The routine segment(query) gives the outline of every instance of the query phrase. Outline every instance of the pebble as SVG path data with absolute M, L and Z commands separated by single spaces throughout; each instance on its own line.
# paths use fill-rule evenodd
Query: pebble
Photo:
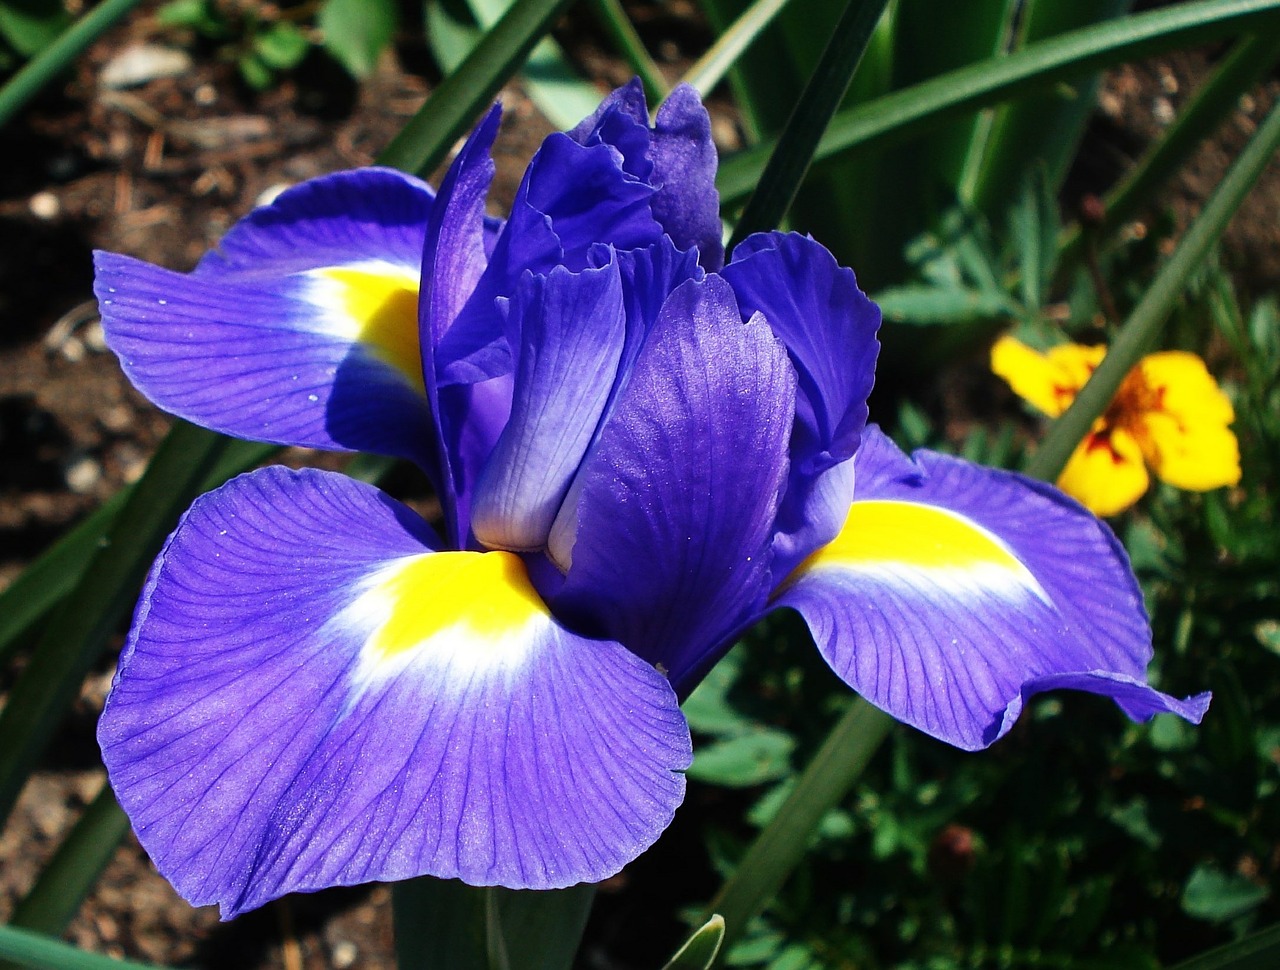
M 335 970 L 345 970 L 355 965 L 358 955 L 358 948 L 353 942 L 346 940 L 340 940 L 333 945 L 331 952 L 331 962 Z
M 100 463 L 88 456 L 82 456 L 72 461 L 67 467 L 64 476 L 67 486 L 74 492 L 78 494 L 86 494 L 92 491 L 102 478 L 102 469 Z
M 110 59 L 100 72 L 99 82 L 102 87 L 111 90 L 120 90 L 143 85 L 155 79 L 183 75 L 193 68 L 192 57 L 182 50 L 150 44 L 130 46 Z
M 85 326 L 82 332 L 82 339 L 87 348 L 96 353 L 107 351 L 107 345 L 103 328 L 100 321 L 94 321 Z
M 65 359 L 72 363 L 78 363 L 84 359 L 86 355 L 86 349 L 84 344 L 77 336 L 69 336 L 63 341 L 59 347 L 59 351 Z
M 258 207 L 270 205 L 286 190 L 291 187 L 293 183 L 285 182 L 273 184 L 261 192 L 255 200 L 254 205 Z
M 51 221 L 57 218 L 61 212 L 61 205 L 56 195 L 48 191 L 40 191 L 31 197 L 28 202 L 29 209 L 35 217 L 44 221 Z
M 1175 111 L 1169 99 L 1158 95 L 1153 101 L 1152 106 L 1153 116 L 1157 123 L 1163 126 L 1170 124 L 1175 118 Z

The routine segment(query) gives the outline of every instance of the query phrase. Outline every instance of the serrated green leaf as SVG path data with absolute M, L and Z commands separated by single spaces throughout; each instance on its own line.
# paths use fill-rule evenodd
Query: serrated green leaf
M 790 735 L 776 729 L 758 728 L 736 736 L 717 741 L 698 750 L 686 774 L 696 780 L 732 787 L 749 787 L 784 777 L 791 769 L 790 757 L 796 743 Z
M 382 51 L 390 44 L 397 26 L 397 6 L 395 0 L 326 0 L 316 20 L 323 34 L 323 46 L 356 78 L 363 79 L 372 72 Z
M 725 933 L 724 920 L 718 914 L 714 914 L 692 934 L 669 961 L 664 965 L 663 970 L 709 970 L 718 955 Z
M 910 284 L 880 292 L 874 296 L 886 320 L 909 324 L 957 324 L 1008 316 L 1010 311 L 1009 301 L 1001 294 L 962 287 L 942 287 L 923 284 Z

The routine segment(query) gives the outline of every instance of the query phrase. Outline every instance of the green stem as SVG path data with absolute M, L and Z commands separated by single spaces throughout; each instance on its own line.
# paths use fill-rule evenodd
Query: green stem
M 457 69 L 444 79 L 421 108 L 379 156 L 379 163 L 413 173 L 426 174 L 436 168 L 445 158 L 452 147 L 470 128 L 481 105 L 493 98 L 518 64 L 523 60 L 572 0 L 521 0 L 511 6 L 471 51 Z
M 754 841 L 731 876 L 707 908 L 704 921 L 719 913 L 725 920 L 725 938 L 722 951 L 726 953 L 733 940 L 742 934 L 748 923 L 773 898 L 807 850 L 811 835 L 827 812 L 838 804 L 859 778 L 894 723 L 893 718 L 859 697 L 842 717 L 802 774 L 770 824 Z
M 1105 357 L 1067 411 L 1053 423 L 1026 469 L 1029 474 L 1047 481 L 1055 481 L 1078 444 L 1112 400 L 1125 377 L 1154 342 L 1192 273 L 1199 267 L 1280 145 L 1280 102 L 1273 109 L 1205 205 L 1201 213 L 1120 330 Z
M 641 79 L 647 98 L 651 105 L 657 105 L 665 99 L 670 89 L 658 65 L 649 54 L 642 40 L 618 0 L 592 0 L 599 20 L 628 63 Z
M 1186 108 L 1158 142 L 1108 194 L 1104 200 L 1102 222 L 1083 231 L 1077 225 L 1065 234 L 1060 246 L 1058 273 L 1076 263 L 1084 252 L 1086 233 L 1096 240 L 1108 237 L 1137 214 L 1150 200 L 1156 189 L 1180 169 L 1185 161 L 1203 142 L 1204 138 L 1224 121 L 1235 108 L 1241 95 L 1258 81 L 1280 57 L 1280 33 L 1260 32 L 1241 39 L 1209 80 L 1202 85 Z
M 704 99 L 708 95 L 761 32 L 768 26 L 787 4 L 788 0 L 755 0 L 695 63 L 686 73 L 682 80 L 697 90 Z
M 69 28 L 38 55 L 33 58 L 0 89 L 0 128 L 4 127 L 23 106 L 50 82 L 69 68 L 76 58 L 91 44 L 138 4 L 141 0 L 105 0 Z
M 780 136 L 756 187 L 734 230 L 729 249 L 753 232 L 770 230 L 778 226 L 789 209 L 812 162 L 818 144 L 841 103 L 889 0 L 849 0 L 836 27 Z

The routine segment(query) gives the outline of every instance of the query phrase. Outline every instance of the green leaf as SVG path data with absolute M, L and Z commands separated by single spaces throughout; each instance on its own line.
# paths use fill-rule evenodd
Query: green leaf
M 682 704 L 681 708 L 692 731 L 718 736 L 738 734 L 750 729 L 754 722 L 733 707 L 727 696 L 737 679 L 741 666 L 741 652 L 736 648 L 715 664 L 705 677 Z
M 725 933 L 724 918 L 714 913 L 705 923 L 692 934 L 663 968 L 663 970 L 709 970 L 718 955 Z
M 138 4 L 141 0 L 103 0 L 72 26 L 63 32 L 0 88 L 0 129 L 38 92 L 68 69 L 83 50 L 114 25 Z
M 12 925 L 56 936 L 63 933 L 129 830 L 130 822 L 119 806 L 109 785 L 105 781 L 96 799 L 88 806 L 50 861 L 41 871 L 34 886 L 15 908 L 10 920 Z
M 875 297 L 886 320 L 909 324 L 957 324 L 1006 316 L 1010 314 L 1009 300 L 1002 294 L 962 287 L 931 286 L 926 284 L 910 284 L 881 291 Z
M 61 0 L 0 0 L 0 33 L 18 53 L 26 57 L 34 56 L 50 45 L 66 27 L 69 21 Z
M 1181 902 L 1184 912 L 1193 917 L 1213 922 L 1225 922 L 1250 912 L 1270 896 L 1269 889 L 1235 873 L 1225 873 L 1210 865 L 1201 865 L 1194 870 L 1184 889 Z
M 165 27 L 191 30 L 205 37 L 213 39 L 222 39 L 229 35 L 229 27 L 226 20 L 220 16 L 211 8 L 209 0 L 172 0 L 160 7 L 156 14 L 157 22 Z
M 822 136 L 841 103 L 889 0 L 849 0 L 816 66 L 790 116 L 767 162 L 733 233 L 730 249 L 751 233 L 777 229 L 798 192 Z
M 253 39 L 253 49 L 269 67 L 279 70 L 288 70 L 297 66 L 307 54 L 310 44 L 302 32 L 290 22 L 278 21 L 263 31 L 256 34 Z
M 568 970 L 578 947 L 594 895 L 595 885 L 583 884 L 565 890 L 540 891 L 468 886 L 457 880 L 444 880 L 426 876 L 393 885 L 393 917 L 396 930 L 397 964 L 404 970 Z
M 61 941 L 28 931 L 0 924 L 0 958 L 34 970 L 163 970 L 156 965 L 120 960 L 94 953 L 83 951 Z
M 423 106 L 379 157 L 380 163 L 418 174 L 427 174 L 443 161 L 449 150 L 474 122 L 483 105 L 489 102 L 563 10 L 569 5 L 570 0 L 522 0 L 511 7 L 468 55 L 465 61 L 438 86 Z
M 713 743 L 698 750 L 687 772 L 688 777 L 709 783 L 732 787 L 750 787 L 783 777 L 790 772 L 790 759 L 795 743 L 791 736 L 777 729 L 759 728 Z
M 320 10 L 317 21 L 323 36 L 323 45 L 355 78 L 362 79 L 371 74 L 381 53 L 390 43 L 397 27 L 397 5 L 395 0 L 326 0 Z
M 1273 29 L 1280 20 L 1280 0 L 1200 0 L 1154 10 L 1037 42 L 1012 55 L 982 61 L 838 113 L 816 149 L 815 162 L 855 148 L 861 151 L 923 130 L 969 112 L 1043 88 L 1076 75 L 1124 61 L 1247 31 Z M 773 146 L 767 142 L 725 159 L 716 178 L 725 209 L 749 196 L 758 180 Z
M 256 91 L 264 91 L 271 87 L 275 79 L 274 73 L 264 60 L 252 52 L 245 52 L 240 55 L 236 62 L 241 77 L 249 87 Z

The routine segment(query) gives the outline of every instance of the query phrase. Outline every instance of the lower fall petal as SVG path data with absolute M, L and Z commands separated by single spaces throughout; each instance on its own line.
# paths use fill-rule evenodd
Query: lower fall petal
M 877 429 L 868 428 L 857 460 L 857 496 L 839 538 L 807 559 L 779 589 L 775 604 L 793 607 L 805 617 L 824 656 L 845 682 L 896 718 L 969 751 L 987 746 L 1008 731 L 1029 694 L 1063 686 L 1111 696 L 1130 716 L 1142 719 L 1164 710 L 1198 721 L 1208 703 L 1207 694 L 1181 702 L 1147 686 L 1144 672 L 1151 655 L 1150 632 L 1139 591 L 1121 547 L 1103 524 L 1054 489 L 1021 477 L 924 451 L 907 460 Z
M 159 870 L 194 904 L 219 903 L 225 919 L 292 891 L 432 874 L 484 885 L 550 889 L 605 878 L 653 843 L 682 798 L 690 748 L 688 732 L 666 679 L 614 642 L 585 640 L 567 632 L 551 617 L 513 554 L 436 552 L 430 530 L 413 513 L 366 485 L 330 473 L 272 468 L 241 477 L 198 501 L 172 536 L 150 576 L 98 732 L 115 792 Z

